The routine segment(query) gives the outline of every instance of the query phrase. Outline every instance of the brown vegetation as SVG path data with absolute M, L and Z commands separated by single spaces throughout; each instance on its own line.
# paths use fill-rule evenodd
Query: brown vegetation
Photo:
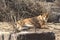
M 14 22 L 23 18 L 27 18 L 37 16 L 41 14 L 43 10 L 43 7 L 39 4 L 39 0 L 38 2 L 34 0 L 0 0 L 0 21 L 4 22 L 2 21 L 9 22 Z

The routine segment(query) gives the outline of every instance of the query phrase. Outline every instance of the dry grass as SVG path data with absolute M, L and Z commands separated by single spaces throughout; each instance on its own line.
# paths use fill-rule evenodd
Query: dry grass
M 0 21 L 4 22 L 2 21 L 9 22 L 14 22 L 20 19 L 32 17 L 40 15 L 41 13 L 45 11 L 45 8 L 42 8 L 44 7 L 39 4 L 39 1 L 31 0 L 0 0 Z M 44 10 L 43 11 L 43 9 L 44 9 Z

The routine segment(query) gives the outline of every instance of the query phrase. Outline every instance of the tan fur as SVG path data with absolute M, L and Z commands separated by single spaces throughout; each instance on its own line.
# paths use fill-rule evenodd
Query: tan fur
M 25 20 L 20 20 L 16 22 L 17 26 L 18 29 L 21 30 L 23 26 L 27 26 L 34 27 L 45 28 L 43 26 L 46 24 L 48 16 L 48 13 L 43 13 L 43 14 L 35 17 L 29 18 L 23 19 Z

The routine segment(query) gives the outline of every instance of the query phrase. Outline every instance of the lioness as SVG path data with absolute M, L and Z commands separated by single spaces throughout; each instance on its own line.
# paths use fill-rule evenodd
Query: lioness
M 24 26 L 24 28 L 32 27 L 41 28 L 45 28 L 44 24 L 45 25 L 46 24 L 48 17 L 48 13 L 43 13 L 43 14 L 35 17 L 29 18 L 23 19 L 25 20 L 20 20 L 16 22 L 18 30 L 22 30 Z

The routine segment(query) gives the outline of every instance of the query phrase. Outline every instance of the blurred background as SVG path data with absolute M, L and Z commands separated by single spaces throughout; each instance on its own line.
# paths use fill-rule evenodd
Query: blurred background
M 60 0 L 0 0 L 0 22 L 15 22 L 19 20 L 32 17 L 37 16 L 42 14 L 40 13 L 48 12 L 49 14 L 48 22 L 60 22 L 60 3 L 59 5 Z

